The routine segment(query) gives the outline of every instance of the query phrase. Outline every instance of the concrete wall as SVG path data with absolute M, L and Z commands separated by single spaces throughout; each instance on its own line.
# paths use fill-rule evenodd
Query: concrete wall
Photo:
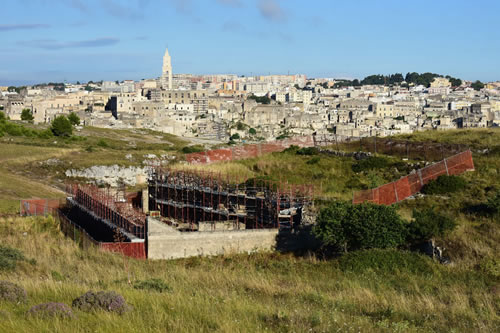
M 180 232 L 159 221 L 152 218 L 148 218 L 147 223 L 147 250 L 149 259 L 171 259 L 198 256 L 220 255 L 230 253 L 246 253 L 256 251 L 267 251 L 274 250 L 276 246 L 276 237 L 278 233 L 277 229 L 248 230 L 232 231 L 196 232 Z

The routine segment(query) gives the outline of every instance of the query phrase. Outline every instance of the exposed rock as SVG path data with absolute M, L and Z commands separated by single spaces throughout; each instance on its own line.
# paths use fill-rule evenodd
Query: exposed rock
M 123 167 L 116 165 L 112 165 L 110 166 L 94 166 L 82 170 L 70 169 L 65 172 L 66 177 L 83 178 L 91 179 L 98 185 L 108 185 L 112 187 L 115 187 L 122 184 L 133 186 L 137 184 L 141 184 L 146 182 L 148 173 L 151 169 L 147 167 L 136 167 L 132 166 L 128 167 Z

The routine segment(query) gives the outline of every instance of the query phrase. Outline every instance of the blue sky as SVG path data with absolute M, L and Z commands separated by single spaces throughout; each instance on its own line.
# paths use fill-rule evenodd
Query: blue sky
M 167 45 L 172 57 L 173 72 L 201 74 L 216 73 L 233 73 L 241 75 L 303 73 L 311 77 L 334 77 L 361 78 L 367 75 L 414 71 L 447 74 L 469 80 L 500 81 L 500 0 L 424 0 L 416 1 L 394 0 L 113 0 L 7 0 L 1 3 L 2 19 L 0 23 L 0 85 L 56 81 L 118 80 L 159 77 L 164 50 Z

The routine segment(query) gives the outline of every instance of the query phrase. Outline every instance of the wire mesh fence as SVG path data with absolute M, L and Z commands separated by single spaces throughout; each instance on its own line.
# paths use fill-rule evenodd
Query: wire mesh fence
M 454 155 L 439 162 L 432 164 L 398 180 L 378 187 L 373 189 L 360 191 L 353 193 L 353 203 L 356 204 L 366 202 L 370 202 L 378 204 L 390 205 L 403 200 L 419 192 L 424 185 L 442 175 L 457 175 L 466 171 L 470 171 L 474 170 L 474 165 L 471 150 Z

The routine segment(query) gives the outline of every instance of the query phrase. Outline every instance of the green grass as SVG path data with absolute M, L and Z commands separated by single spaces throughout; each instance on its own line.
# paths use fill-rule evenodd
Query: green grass
M 301 257 L 286 254 L 268 253 L 166 261 L 139 261 L 92 249 L 83 250 L 59 232 L 56 224 L 50 219 L 0 217 L 0 244 L 21 250 L 27 259 L 19 263 L 14 271 L 0 271 L 0 279 L 18 283 L 28 291 L 29 303 L 14 305 L 0 301 L 0 332 L 155 332 L 159 331 L 202 332 L 308 331 L 317 332 L 495 332 L 500 326 L 499 270 L 500 226 L 494 217 L 471 213 L 465 208 L 485 202 L 500 186 L 500 139 L 498 130 L 420 132 L 407 138 L 414 140 L 434 140 L 438 142 L 467 142 L 468 135 L 477 149 L 490 148 L 490 154 L 473 153 L 476 171 L 464 173 L 467 189 L 445 195 L 429 195 L 397 204 L 398 212 L 409 221 L 413 209 L 432 207 L 451 216 L 458 225 L 450 235 L 436 240 L 453 263 L 447 266 L 440 265 L 425 257 L 398 251 L 368 251 L 325 261 L 313 255 Z M 86 128 L 79 134 L 87 138 L 53 143 L 54 139 L 37 142 L 23 137 L 0 137 L 0 213 L 16 211 L 20 199 L 33 196 L 47 197 L 64 195 L 57 189 L 65 178 L 60 175 L 66 169 L 102 164 L 139 165 L 148 153 L 166 153 L 179 154 L 184 144 L 177 139 L 146 131 L 126 131 Z M 387 155 L 388 168 L 353 171 L 354 159 L 319 155 L 309 156 L 288 152 L 267 154 L 260 158 L 193 167 L 177 164 L 178 168 L 197 168 L 235 177 L 242 181 L 247 178 L 260 177 L 297 184 L 313 183 L 320 197 L 350 199 L 353 190 L 373 187 L 408 174 L 408 163 Z M 29 319 L 24 315 L 31 306 L 44 302 L 63 302 L 67 304 L 88 290 L 113 290 L 123 295 L 135 310 L 123 316 L 100 312 L 89 314 L 75 310 L 78 319 Z M 133 288 L 141 281 L 161 281 L 165 282 L 165 292 Z M 44 164 L 49 158 L 56 158 L 62 162 L 55 165 Z M 105 140 L 107 147 L 98 147 L 99 140 Z M 126 159 L 125 154 L 133 154 L 133 160 Z M 135 147 L 127 143 L 135 140 Z
M 497 282 L 493 276 L 474 270 L 469 270 L 454 266 L 442 266 L 425 257 L 398 251 L 376 251 L 369 255 L 380 263 L 375 266 L 366 256 L 352 256 L 337 260 L 320 260 L 314 257 L 295 257 L 291 255 L 273 254 L 234 255 L 210 258 L 197 258 L 168 261 L 143 261 L 123 258 L 117 255 L 92 249 L 84 251 L 60 234 L 53 223 L 31 218 L 0 219 L 0 234 L 5 245 L 20 249 L 31 262 L 19 262 L 16 272 L 0 272 L 0 279 L 18 283 L 28 291 L 29 303 L 16 305 L 0 302 L 0 311 L 6 319 L 0 320 L 0 331 L 101 332 L 121 331 L 140 332 L 172 331 L 187 332 L 202 332 L 309 331 L 378 332 L 393 331 L 410 332 L 433 331 L 441 332 L 494 331 L 500 323 L 498 297 L 492 291 Z M 88 290 L 112 290 L 122 294 L 135 310 L 122 316 L 103 312 L 90 314 L 75 310 L 77 320 L 28 319 L 24 313 L 33 305 L 50 301 L 69 303 Z M 170 287 L 169 291 L 161 293 L 134 288 L 134 282 L 153 278 L 161 279 Z

